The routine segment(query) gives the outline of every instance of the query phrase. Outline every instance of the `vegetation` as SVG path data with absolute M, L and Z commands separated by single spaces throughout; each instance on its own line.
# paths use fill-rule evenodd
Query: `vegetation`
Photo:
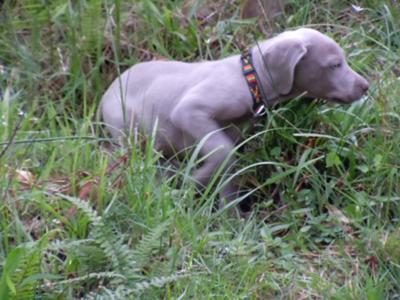
M 5 0 L 0 10 L 0 84 L 2 95 L 0 116 L 0 299 L 275 299 L 400 299 L 400 129 L 400 11 L 398 1 L 369 0 L 361 1 L 335 1 L 291 0 L 284 14 L 272 22 L 240 19 L 239 6 L 235 1 L 221 1 L 216 13 L 201 17 L 192 9 L 183 14 L 184 1 L 60 0 Z M 296 100 L 270 109 L 267 117 L 259 121 L 254 132 L 236 153 L 244 191 L 251 197 L 253 205 L 249 219 L 231 218 L 227 212 L 214 210 L 218 190 L 229 177 L 228 173 L 220 174 L 205 191 L 197 191 L 190 178 L 190 171 L 197 163 L 196 150 L 178 170 L 162 163 L 149 142 L 145 147 L 134 141 L 123 148 L 111 149 L 109 140 L 96 121 L 96 110 L 102 94 L 117 74 L 138 61 L 160 58 L 192 61 L 225 57 L 278 32 L 300 26 L 311 26 L 335 38 L 345 50 L 352 67 L 369 79 L 372 88 L 364 102 L 346 106 Z M 167 171 L 174 174 L 169 177 L 161 175 Z

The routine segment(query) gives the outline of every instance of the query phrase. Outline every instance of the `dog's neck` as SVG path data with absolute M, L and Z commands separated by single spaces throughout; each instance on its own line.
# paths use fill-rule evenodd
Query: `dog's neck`
M 267 99 L 263 99 L 269 106 L 277 103 L 283 102 L 295 98 L 303 93 L 302 91 L 298 91 L 294 89 L 289 92 L 289 93 L 285 95 L 281 95 L 273 85 L 273 81 L 269 72 L 268 71 L 268 66 L 264 60 L 263 61 L 262 50 L 269 41 L 266 41 L 254 46 L 251 48 L 253 60 L 253 64 L 258 76 L 259 80 L 259 84 L 263 90 L 265 95 Z

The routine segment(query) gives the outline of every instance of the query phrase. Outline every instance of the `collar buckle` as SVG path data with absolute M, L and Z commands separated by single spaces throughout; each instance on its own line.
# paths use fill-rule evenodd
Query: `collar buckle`
M 264 104 L 260 105 L 254 110 L 254 116 L 256 117 L 260 117 L 265 115 L 266 113 L 266 109 Z

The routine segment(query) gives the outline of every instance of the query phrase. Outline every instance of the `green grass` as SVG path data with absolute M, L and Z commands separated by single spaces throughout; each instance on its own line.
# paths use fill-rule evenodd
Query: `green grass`
M 291 1 L 286 13 L 276 20 L 276 24 L 239 19 L 239 7 L 220 0 L 222 9 L 207 20 L 185 19 L 182 14 L 183 1 L 142 1 L 100 0 L 86 1 L 6 0 L 0 12 L 0 85 L 3 96 L 0 111 L 0 299 L 275 299 L 400 299 L 400 100 L 400 10 L 395 1 L 362 0 L 364 11 L 356 13 L 351 10 L 352 1 Z M 371 89 L 365 103 L 345 106 L 295 100 L 273 108 L 256 126 L 256 135 L 250 135 L 236 154 L 243 190 L 251 194 L 254 204 L 249 220 L 231 218 L 227 212 L 214 210 L 218 191 L 231 174 L 223 172 L 200 194 L 190 180 L 190 171 L 197 163 L 196 150 L 179 171 L 161 163 L 150 142 L 143 148 L 135 141 L 111 153 L 107 136 L 99 131 L 95 116 L 100 97 L 112 80 L 127 67 L 139 61 L 162 57 L 188 61 L 215 59 L 237 53 L 245 46 L 265 38 L 264 32 L 277 32 L 305 25 L 324 31 L 338 41 L 347 53 L 351 66 L 370 80 Z M 167 168 L 174 174 L 170 177 L 160 176 Z

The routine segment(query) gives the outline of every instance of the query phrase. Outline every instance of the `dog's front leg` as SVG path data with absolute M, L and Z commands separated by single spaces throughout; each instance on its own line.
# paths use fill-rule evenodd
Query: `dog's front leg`
M 173 124 L 198 142 L 202 141 L 203 144 L 200 150 L 200 154 L 206 157 L 201 167 L 195 170 L 193 176 L 197 183 L 203 186 L 207 185 L 213 175 L 226 160 L 225 168 L 228 168 L 232 163 L 233 159 L 230 157 L 235 146 L 231 138 L 221 129 L 219 125 L 212 117 L 202 110 L 197 110 L 193 109 L 189 110 L 181 107 L 177 107 L 171 116 L 171 120 Z M 231 183 L 227 183 L 222 192 L 221 191 L 221 196 L 225 197 L 229 200 L 232 200 L 233 196 L 236 195 L 236 187 Z

